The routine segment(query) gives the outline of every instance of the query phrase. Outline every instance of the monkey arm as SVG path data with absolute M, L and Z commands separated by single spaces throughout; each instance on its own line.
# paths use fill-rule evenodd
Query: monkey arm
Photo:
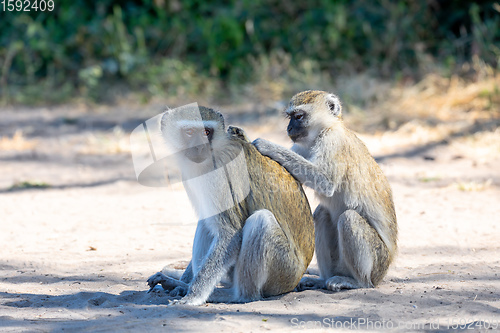
M 294 152 L 281 146 L 263 139 L 259 138 L 253 141 L 253 144 L 261 154 L 272 159 L 280 164 L 301 183 L 311 188 L 321 195 L 329 197 L 333 196 L 336 186 L 326 175 L 323 170 L 322 170 L 308 160 Z
M 241 245 L 241 234 L 230 230 L 221 230 L 218 236 L 215 237 L 205 259 L 204 260 L 198 273 L 193 278 L 187 294 L 179 303 L 191 305 L 199 305 L 204 303 L 208 298 L 217 284 L 236 261 Z

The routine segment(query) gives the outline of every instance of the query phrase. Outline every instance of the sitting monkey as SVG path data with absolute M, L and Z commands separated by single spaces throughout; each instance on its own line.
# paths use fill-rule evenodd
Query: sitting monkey
M 385 176 L 361 140 L 345 126 L 342 120 L 342 109 L 339 99 L 333 94 L 322 91 L 305 91 L 293 96 L 285 111 L 290 120 L 287 129 L 288 134 L 294 144 L 291 150 L 258 138 L 254 144 L 260 152 L 278 162 L 303 184 L 314 189 L 320 202 L 314 213 L 315 229 L 315 246 L 320 275 L 320 279 L 304 278 L 299 285 L 299 289 L 312 288 L 324 288 L 335 291 L 363 287 L 374 287 L 382 280 L 395 256 L 397 249 L 397 223 L 391 189 Z
M 226 133 L 223 115 L 207 107 L 201 107 L 194 112 L 188 108 L 166 111 L 161 120 L 162 133 L 168 145 L 175 146 L 177 160 L 182 171 L 183 184 L 199 219 L 193 245 L 192 259 L 181 278 L 177 279 L 159 272 L 147 279 L 150 287 L 161 284 L 165 290 L 172 290 L 171 295 L 185 295 L 178 303 L 200 305 L 207 301 L 243 302 L 251 301 L 292 291 L 296 287 L 312 258 L 314 250 L 313 218 L 308 201 L 299 182 L 277 163 L 259 153 L 239 128 L 229 127 Z M 233 285 L 229 295 L 224 295 L 219 299 L 210 296 L 217 285 L 228 272 Z

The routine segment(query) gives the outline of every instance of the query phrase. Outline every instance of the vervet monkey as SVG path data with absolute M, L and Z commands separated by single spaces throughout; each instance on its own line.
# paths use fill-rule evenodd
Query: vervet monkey
M 315 191 L 319 204 L 314 213 L 315 229 L 315 246 L 320 275 L 319 279 L 305 277 L 301 280 L 298 289 L 323 288 L 334 291 L 364 287 L 374 287 L 383 279 L 397 251 L 397 224 L 391 189 L 385 176 L 360 139 L 345 126 L 342 120 L 342 108 L 339 99 L 333 94 L 322 91 L 305 91 L 294 95 L 284 111 L 290 120 L 287 129 L 288 135 L 294 143 L 290 150 L 262 139 L 255 140 L 254 144 L 261 153 L 280 163 L 298 180 Z
M 179 280 L 159 272 L 148 278 L 151 289 L 160 282 L 165 290 L 171 290 L 171 295 L 186 295 L 178 303 L 199 305 L 207 301 L 244 302 L 284 293 L 294 290 L 311 261 L 314 251 L 313 219 L 309 204 L 300 184 L 279 164 L 260 154 L 239 128 L 229 127 L 226 133 L 223 115 L 207 107 L 198 107 L 194 113 L 190 108 L 164 112 L 161 122 L 162 134 L 168 144 L 177 147 L 177 159 L 182 171 L 183 184 L 199 219 L 193 245 L 192 260 Z M 210 296 L 215 287 L 227 273 L 233 284 L 229 295 L 225 294 L 221 300 Z

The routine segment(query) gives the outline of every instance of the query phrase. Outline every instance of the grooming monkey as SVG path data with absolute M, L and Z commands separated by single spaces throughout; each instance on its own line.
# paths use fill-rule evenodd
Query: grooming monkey
M 345 126 L 342 120 L 342 108 L 339 99 L 333 94 L 321 91 L 306 91 L 294 95 L 284 112 L 290 119 L 287 129 L 288 134 L 294 144 L 290 150 L 262 139 L 255 140 L 254 144 L 261 153 L 280 163 L 299 181 L 314 190 L 320 202 L 314 213 L 315 229 L 315 246 L 320 275 L 319 279 L 303 277 L 297 289 L 324 288 L 334 291 L 364 287 L 374 287 L 383 279 L 397 251 L 397 224 L 391 189 L 385 176 L 361 140 Z
M 194 113 L 189 107 L 165 112 L 161 121 L 162 134 L 169 145 L 175 146 L 177 159 L 182 171 L 183 184 L 199 219 L 193 245 L 192 259 L 181 278 L 177 279 L 159 272 L 149 278 L 148 283 L 151 288 L 160 283 L 172 296 L 185 295 L 178 303 L 200 305 L 207 301 L 246 302 L 291 291 L 296 287 L 312 258 L 314 251 L 313 219 L 309 204 L 300 184 L 279 164 L 260 154 L 239 128 L 229 127 L 226 133 L 222 114 L 211 109 L 199 106 Z M 232 282 L 232 289 L 218 300 L 211 292 L 226 274 Z

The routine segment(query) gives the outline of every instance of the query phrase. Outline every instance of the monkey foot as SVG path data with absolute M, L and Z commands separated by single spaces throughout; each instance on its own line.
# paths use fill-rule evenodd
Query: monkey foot
M 326 289 L 330 290 L 331 291 L 339 291 L 345 289 L 355 289 L 359 288 L 359 286 L 357 282 L 353 278 L 342 276 L 333 276 L 326 281 Z
M 170 302 L 169 305 L 184 305 L 197 306 L 201 305 L 205 303 L 205 300 L 202 299 L 198 297 L 187 295 L 189 296 L 186 296 L 181 299 L 177 299 Z
M 178 296 L 182 297 L 186 295 L 187 293 L 187 288 L 186 288 L 182 286 L 178 286 L 172 290 L 169 295 L 172 297 L 176 297 Z
M 303 277 L 299 283 L 296 288 L 297 291 L 300 291 L 314 289 L 323 289 L 324 287 L 324 280 L 320 278 L 307 277 Z

